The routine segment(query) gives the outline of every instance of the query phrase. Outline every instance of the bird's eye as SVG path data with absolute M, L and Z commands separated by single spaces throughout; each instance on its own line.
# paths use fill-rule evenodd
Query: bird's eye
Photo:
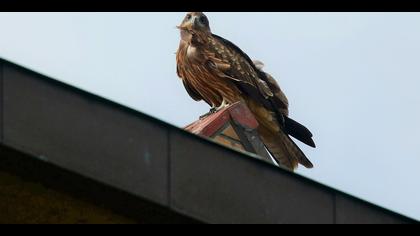
M 200 23 L 205 24 L 203 25 L 207 25 L 208 21 L 206 17 L 204 16 L 203 16 L 199 18 Z
M 192 16 L 189 14 L 187 16 L 186 14 L 186 19 L 189 20 L 190 20 Z

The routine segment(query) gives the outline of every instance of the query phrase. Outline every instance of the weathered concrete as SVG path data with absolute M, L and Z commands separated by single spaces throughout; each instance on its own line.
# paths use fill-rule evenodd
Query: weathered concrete
M 189 218 L 209 223 L 412 223 L 413 220 L 361 200 L 255 158 L 201 138 L 141 113 L 51 79 L 8 62 L 0 60 L 3 65 L 0 75 L 0 121 L 2 144 L 5 148 L 28 154 L 24 163 L 0 154 L 0 171 L 13 173 L 17 176 L 27 176 L 24 183 L 16 177 L 0 174 L 10 184 L 0 190 L 0 194 L 7 195 L 9 191 L 22 195 L 16 198 L 23 200 L 27 197 L 26 191 L 34 192 L 32 200 L 46 204 L 51 200 L 51 211 L 64 212 L 70 199 L 52 191 L 63 190 L 71 195 L 103 206 L 141 222 L 146 214 L 158 222 L 196 222 Z M 73 214 L 58 216 L 73 222 L 79 219 L 81 208 L 95 209 L 97 213 L 107 211 L 79 202 L 75 206 Z M 33 215 L 20 216 L 21 212 L 13 219 L 27 223 Z M 110 221 L 123 222 L 124 218 L 116 216 Z M 17 207 L 19 203 L 9 198 L 10 205 Z M 92 216 L 92 220 L 107 221 L 99 216 Z M 37 183 L 47 184 L 51 190 L 42 188 Z M 21 190 L 10 188 L 14 181 Z M 44 177 L 36 181 L 39 175 Z

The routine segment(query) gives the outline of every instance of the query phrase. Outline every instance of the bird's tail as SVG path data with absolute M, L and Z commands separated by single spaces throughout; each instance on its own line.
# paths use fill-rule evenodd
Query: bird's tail
M 313 165 L 304 154 L 300 149 L 293 141 L 289 136 L 282 131 L 272 131 L 268 129 L 263 126 L 260 126 L 259 129 L 260 136 L 266 147 L 275 160 L 280 164 L 292 170 L 296 169 L 299 163 L 308 168 L 312 168 Z

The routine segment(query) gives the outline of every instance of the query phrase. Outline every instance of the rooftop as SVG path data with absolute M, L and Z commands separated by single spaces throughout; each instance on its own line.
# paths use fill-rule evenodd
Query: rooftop
M 4 60 L 0 60 L 0 179 L 5 176 L 17 176 L 25 181 L 39 183 L 45 188 L 61 191 L 75 199 L 85 199 L 94 205 L 111 210 L 135 222 L 141 222 L 150 217 L 150 222 L 188 223 L 192 222 L 215 223 L 412 223 L 416 221 L 273 165 L 252 155 L 237 151 L 203 138 L 139 112 L 57 81 Z M 14 212 L 1 210 L 4 219 Z

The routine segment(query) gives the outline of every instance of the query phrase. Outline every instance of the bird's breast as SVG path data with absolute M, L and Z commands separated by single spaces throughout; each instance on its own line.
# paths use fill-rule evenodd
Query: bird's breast
M 198 65 L 203 65 L 208 59 L 208 58 L 205 52 L 207 47 L 207 45 L 202 45 L 188 44 L 185 48 L 185 59 L 190 61 L 192 63 Z
M 187 57 L 195 57 L 197 53 L 197 48 L 191 45 L 190 44 L 187 48 Z

